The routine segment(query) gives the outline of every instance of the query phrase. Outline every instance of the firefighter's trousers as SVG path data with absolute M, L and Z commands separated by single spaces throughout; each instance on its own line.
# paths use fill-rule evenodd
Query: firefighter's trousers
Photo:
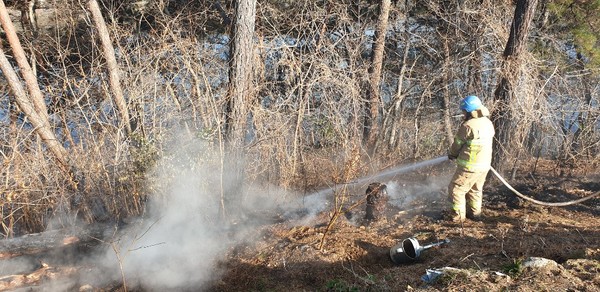
M 474 219 L 479 217 L 481 215 L 483 191 L 483 187 L 489 170 L 481 171 L 469 171 L 459 167 L 456 171 L 448 187 L 449 199 L 451 203 L 451 214 L 453 220 L 463 220 L 467 217 Z

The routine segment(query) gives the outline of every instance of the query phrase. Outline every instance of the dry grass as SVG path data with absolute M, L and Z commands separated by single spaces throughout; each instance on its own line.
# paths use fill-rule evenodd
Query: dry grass
M 465 1 L 460 11 L 429 1 L 410 13 L 424 19 L 402 23 L 407 14 L 400 5 L 393 8 L 390 22 L 395 24 L 388 38 L 383 78 L 383 115 L 391 121 L 380 138 L 382 146 L 373 158 L 360 147 L 369 61 L 367 56 L 370 37 L 363 32 L 372 29 L 376 7 L 372 5 L 348 8 L 346 4 L 335 3 L 322 7 L 312 1 L 299 1 L 285 4 L 268 1 L 258 5 L 255 88 L 259 101 L 252 111 L 251 141 L 245 148 L 245 178 L 247 182 L 272 184 L 295 190 L 314 190 L 320 186 L 338 184 L 388 167 L 409 159 L 422 159 L 443 155 L 446 150 L 441 103 L 444 86 L 448 87 L 453 107 L 464 94 L 476 92 L 486 101 L 491 101 L 500 56 L 507 37 L 511 8 L 491 1 Z M 227 81 L 221 77 L 227 70 L 227 40 L 217 32 L 190 33 L 189 22 L 212 24 L 219 20 L 215 11 L 203 6 L 186 14 L 155 13 L 154 28 L 140 35 L 129 27 L 114 22 L 110 28 L 118 54 L 129 109 L 138 126 L 133 135 L 126 137 L 107 96 L 109 91 L 102 60 L 90 36 L 89 22 L 75 25 L 80 18 L 74 10 L 64 17 L 72 24 L 63 29 L 67 36 L 48 36 L 41 42 L 24 41 L 54 65 L 52 69 L 45 63 L 44 87 L 50 100 L 51 119 L 60 139 L 68 148 L 82 187 L 78 192 L 68 188 L 70 179 L 60 170 L 33 133 L 22 121 L 3 121 L 2 150 L 2 236 L 8 237 L 81 221 L 114 220 L 143 214 L 146 197 L 156 192 L 162 182 L 148 182 L 160 158 L 164 158 L 181 139 L 203 142 L 204 148 L 190 159 L 191 166 L 209 161 L 218 177 L 226 176 L 223 129 L 227 87 Z M 511 146 L 511 160 L 541 155 L 578 165 L 599 163 L 598 109 L 596 103 L 577 98 L 591 91 L 592 101 L 598 99 L 588 86 L 597 80 L 598 72 L 581 70 L 574 73 L 566 66 L 546 60 L 538 60 L 532 54 L 525 56 L 515 94 L 518 98 L 511 110 L 517 114 L 514 123 L 517 140 Z M 445 34 L 452 39 L 450 84 L 445 84 L 440 61 L 443 57 L 442 42 L 431 33 Z M 563 125 L 574 112 L 586 113 L 586 127 L 581 135 L 564 130 Z M 436 15 L 440 29 L 437 33 L 425 20 L 432 20 L 431 15 Z M 402 57 L 409 42 L 406 64 Z M 397 112 L 390 109 L 397 101 L 399 105 Z M 2 104 L 9 104 L 7 96 L 2 96 Z M 357 163 L 350 169 L 346 166 L 349 161 Z M 569 106 L 559 100 L 573 100 Z M 460 120 L 453 120 L 453 128 Z

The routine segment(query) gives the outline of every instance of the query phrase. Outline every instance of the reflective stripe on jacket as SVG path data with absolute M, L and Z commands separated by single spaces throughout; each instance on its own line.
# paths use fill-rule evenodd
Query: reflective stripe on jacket
M 492 146 L 495 133 L 493 125 L 489 118 L 489 110 L 485 106 L 471 113 L 472 118 L 462 123 L 449 150 L 448 155 L 456 158 L 457 165 L 469 171 L 486 171 L 490 169 L 492 156 Z

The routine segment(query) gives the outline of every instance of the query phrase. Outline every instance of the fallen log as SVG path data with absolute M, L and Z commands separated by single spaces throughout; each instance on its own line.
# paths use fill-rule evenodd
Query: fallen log
M 104 239 L 115 232 L 116 226 L 105 224 L 90 224 L 84 226 L 53 230 L 32 234 L 25 235 L 20 237 L 0 240 L 0 260 L 7 259 L 18 256 L 36 254 L 46 252 L 53 250 L 85 244 L 98 244 Z

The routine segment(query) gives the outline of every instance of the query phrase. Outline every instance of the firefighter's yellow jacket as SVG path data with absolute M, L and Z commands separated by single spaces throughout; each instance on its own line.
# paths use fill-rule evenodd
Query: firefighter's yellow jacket
M 492 157 L 492 146 L 495 133 L 493 125 L 489 118 L 490 112 L 485 106 L 471 112 L 471 118 L 463 122 L 460 127 L 455 136 L 453 143 L 450 148 L 448 154 L 449 158 L 455 158 L 458 166 L 463 168 L 468 171 L 487 171 L 490 169 Z

